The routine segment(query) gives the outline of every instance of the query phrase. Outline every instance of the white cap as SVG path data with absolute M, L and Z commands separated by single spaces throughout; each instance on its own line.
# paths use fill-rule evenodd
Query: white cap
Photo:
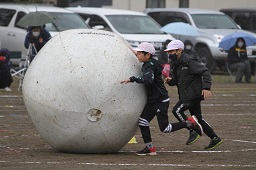
M 138 51 L 144 51 L 149 53 L 153 55 L 155 54 L 155 50 L 154 46 L 150 43 L 146 42 L 143 42 L 140 44 L 139 45 L 135 50 Z
M 182 41 L 178 40 L 172 40 L 168 45 L 166 50 L 163 51 L 169 51 L 173 50 L 182 49 L 183 51 L 184 47 L 184 43 Z

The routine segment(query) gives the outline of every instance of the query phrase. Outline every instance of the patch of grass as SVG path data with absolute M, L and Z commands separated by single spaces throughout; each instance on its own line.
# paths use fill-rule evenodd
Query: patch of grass
M 230 75 L 212 75 L 212 83 L 234 83 L 231 78 Z M 251 81 L 253 84 L 256 80 L 255 79 L 255 75 L 252 75 L 251 80 Z M 245 83 L 244 77 L 243 80 Z
M 228 75 L 212 75 L 212 83 L 232 83 L 232 80 L 230 76 Z

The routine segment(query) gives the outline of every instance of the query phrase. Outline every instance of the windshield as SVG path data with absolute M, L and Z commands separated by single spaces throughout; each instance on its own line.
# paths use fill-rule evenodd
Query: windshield
M 54 18 L 55 22 L 53 23 L 49 23 L 45 24 L 45 29 L 49 31 L 63 31 L 71 29 L 84 28 L 88 28 L 88 27 L 85 23 L 83 19 L 79 16 L 73 13 L 48 13 Z
M 226 15 L 216 14 L 193 14 L 191 15 L 194 21 L 197 28 L 204 29 L 239 29 L 237 25 L 228 17 Z
M 125 15 L 108 15 L 106 16 L 115 29 L 119 32 L 123 34 L 163 34 L 163 33 L 160 29 L 160 27 L 154 20 L 147 16 L 126 15 Z

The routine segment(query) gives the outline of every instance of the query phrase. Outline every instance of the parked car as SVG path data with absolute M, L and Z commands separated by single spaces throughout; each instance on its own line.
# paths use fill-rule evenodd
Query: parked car
M 27 54 L 27 50 L 24 46 L 24 41 L 27 33 L 26 28 L 21 27 L 17 25 L 17 22 L 25 15 L 31 12 L 40 11 L 45 11 L 49 13 L 54 19 L 56 23 L 49 23 L 45 25 L 45 29 L 49 31 L 52 37 L 58 32 L 70 29 L 79 28 L 89 28 L 89 26 L 85 24 L 84 20 L 80 16 L 69 10 L 57 7 L 51 6 L 34 5 L 30 5 L 12 4 L 0 3 L 0 47 L 9 49 L 11 51 L 22 51 L 22 57 L 25 58 Z M 12 59 L 12 63 L 16 65 L 20 61 L 17 59 Z
M 182 22 L 187 23 L 193 26 L 199 32 L 200 36 L 192 37 L 194 36 L 183 36 L 185 35 L 180 36 L 181 41 L 190 40 L 194 45 L 196 51 L 208 68 L 209 68 L 212 74 L 218 65 L 221 68 L 225 68 L 225 62 L 227 55 L 226 51 L 222 49 L 218 48 L 220 42 L 223 37 L 236 31 L 243 31 L 232 19 L 223 13 L 218 11 L 198 9 L 186 8 L 153 8 L 151 9 L 145 9 L 144 12 L 150 16 L 155 20 L 162 26 L 164 26 L 169 23 L 176 22 Z M 177 35 L 173 35 L 175 38 L 180 38 Z M 252 34 L 251 32 L 245 31 L 246 32 Z
M 256 9 L 248 8 L 227 8 L 219 10 L 224 13 L 230 17 L 243 29 L 248 31 L 255 32 L 256 34 Z
M 156 50 L 156 56 L 157 56 L 164 43 L 167 39 L 175 39 L 169 34 L 165 33 L 160 30 L 161 26 L 149 16 L 143 13 L 139 12 L 125 10 L 111 9 L 101 8 L 79 7 L 70 7 L 66 8 L 73 11 L 81 16 L 86 22 L 90 26 L 94 29 L 101 29 L 114 32 L 118 34 L 122 37 L 135 49 L 140 43 L 145 41 L 149 42 L 153 44 Z

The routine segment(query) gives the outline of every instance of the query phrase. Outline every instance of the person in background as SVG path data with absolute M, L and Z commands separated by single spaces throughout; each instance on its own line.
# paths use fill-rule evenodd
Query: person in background
M 167 39 L 164 43 L 162 48 L 159 53 L 158 60 L 161 65 L 165 64 L 169 64 L 169 60 L 167 52 L 163 51 L 165 50 L 167 46 L 171 41 L 170 39 Z
M 10 87 L 11 83 L 12 85 L 13 79 L 10 72 L 10 53 L 8 49 L 4 48 L 0 48 L 0 88 L 4 88 L 7 92 L 9 92 L 11 91 Z
M 25 39 L 24 44 L 25 48 L 28 49 L 30 48 L 30 45 L 32 45 L 32 54 L 30 54 L 30 61 L 31 63 L 35 56 L 40 50 L 48 41 L 51 37 L 50 33 L 41 26 L 33 26 L 29 28 L 28 27 L 28 32 Z M 34 45 L 35 49 L 33 47 Z
M 235 45 L 228 50 L 227 63 L 229 69 L 233 71 L 236 71 L 236 83 L 238 83 L 242 82 L 242 79 L 244 75 L 245 77 L 245 81 L 248 83 L 250 83 L 251 79 L 251 65 L 248 59 L 247 53 L 245 40 L 241 37 L 239 38 L 237 38 Z
M 193 58 L 199 61 L 200 62 L 202 62 L 196 51 L 195 52 L 194 47 L 191 41 L 189 40 L 185 40 L 184 43 L 184 53 L 188 54 L 189 55 Z
M 169 53 L 169 58 L 171 61 L 172 67 L 171 65 L 170 77 L 167 77 L 165 81 L 171 86 L 177 86 L 179 96 L 179 100 L 174 107 L 172 111 L 174 115 L 179 121 L 184 122 L 188 120 L 187 116 L 184 113 L 184 111 L 189 110 L 192 116 L 195 116 L 202 127 L 205 134 L 211 139 L 209 145 L 204 148 L 205 149 L 211 150 L 220 145 L 223 141 L 214 131 L 211 126 L 207 123 L 203 117 L 201 110 L 201 101 L 205 99 L 211 95 L 211 76 L 210 72 L 203 63 L 197 61 L 186 53 L 183 53 L 184 45 L 182 41 L 178 40 L 174 40 L 169 43 L 167 48 L 165 51 Z M 197 134 L 202 135 L 201 133 L 197 131 Z
M 167 52 L 164 51 L 166 48 L 169 42 L 171 42 L 170 38 L 169 40 L 168 38 L 164 43 L 162 48 L 159 53 L 158 58 L 159 63 L 163 66 L 163 68 L 162 72 L 163 78 L 168 77 L 170 70 L 170 65 L 168 56 Z
M 157 60 L 152 57 L 155 53 L 155 49 L 153 45 L 147 42 L 142 42 L 136 50 L 132 50 L 136 55 L 139 61 L 143 63 L 142 68 L 142 76 L 133 76 L 126 80 L 121 81 L 120 83 L 123 84 L 131 83 L 135 82 L 144 85 L 146 89 L 147 93 L 147 102 L 140 116 L 139 121 L 139 126 L 144 142 L 147 146 L 142 150 L 135 153 L 138 155 L 156 155 L 156 149 L 152 142 L 150 130 L 149 125 L 150 122 L 156 115 L 160 129 L 164 133 L 170 133 L 179 130 L 183 128 L 193 128 L 199 131 L 203 131 L 202 130 L 198 123 L 196 117 L 189 117 L 186 121 L 182 122 L 173 123 L 169 123 L 168 116 L 169 100 L 168 92 L 165 87 L 164 82 L 161 76 L 162 71 L 162 67 Z

